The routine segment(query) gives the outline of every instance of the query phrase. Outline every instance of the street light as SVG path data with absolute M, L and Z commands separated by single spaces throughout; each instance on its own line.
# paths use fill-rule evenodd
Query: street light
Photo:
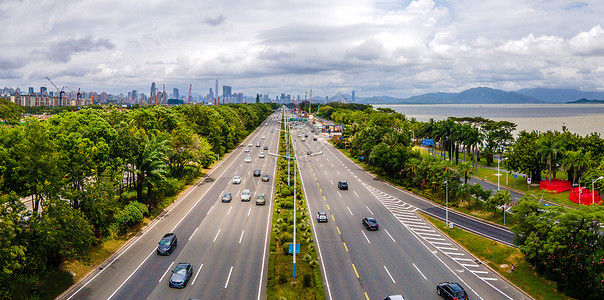
M 445 181 L 446 189 L 446 227 L 449 227 L 448 222 L 448 181 Z
M 296 169 L 298 168 L 294 168 L 294 215 L 293 228 L 294 226 L 293 233 L 293 278 L 296 278 L 296 254 L 297 250 L 296 237 L 296 189 Z M 292 145 L 293 151 L 295 157 L 295 141 Z
M 595 193 L 594 186 L 595 182 L 596 182 L 604 178 L 604 176 L 600 176 L 600 177 L 592 181 L 592 204 L 596 203 L 595 202 Z
M 496 175 L 498 179 L 497 185 L 497 189 L 499 192 L 500 188 L 500 175 L 501 177 L 500 170 L 500 162 L 503 161 L 507 160 L 507 158 L 502 158 L 504 159 L 499 158 L 501 159 L 498 159 L 498 164 L 497 173 Z

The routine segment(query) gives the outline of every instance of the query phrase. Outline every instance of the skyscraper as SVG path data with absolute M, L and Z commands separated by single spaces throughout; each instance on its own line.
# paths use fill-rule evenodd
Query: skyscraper
M 29 87 L 29 94 L 34 94 L 34 87 Z
M 216 78 L 215 84 L 215 100 L 217 100 L 216 98 L 218 98 L 218 81 Z
M 179 92 L 178 88 L 174 88 L 173 91 L 173 99 L 180 99 L 179 96 Z
M 47 95 L 47 88 L 45 87 L 40 87 L 40 95 Z
M 214 99 L 214 93 L 212 88 L 209 88 L 208 99 L 209 100 L 210 100 Z
M 232 95 L 231 86 L 228 86 L 224 85 L 223 88 L 223 97 L 230 97 Z
M 156 89 L 155 82 L 152 82 L 150 89 L 150 97 L 153 98 L 155 97 L 156 93 Z
M 131 96 L 132 94 L 132 101 L 135 102 L 138 100 L 137 90 L 133 90 Z

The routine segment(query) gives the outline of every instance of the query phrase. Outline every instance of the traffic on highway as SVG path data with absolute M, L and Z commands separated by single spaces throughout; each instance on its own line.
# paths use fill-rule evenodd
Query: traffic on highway
M 327 299 L 439 299 L 443 297 L 478 299 L 526 299 L 530 298 L 479 261 L 420 216 L 417 211 L 437 213 L 442 207 L 381 181 L 354 163 L 330 144 L 328 134 L 318 132 L 307 123 L 288 123 L 290 111 L 280 108 L 234 150 L 137 235 L 94 271 L 62 295 L 61 299 L 214 299 L 266 299 L 267 269 L 277 156 L 281 131 L 281 121 L 289 130 L 297 166 L 312 222 L 313 233 Z

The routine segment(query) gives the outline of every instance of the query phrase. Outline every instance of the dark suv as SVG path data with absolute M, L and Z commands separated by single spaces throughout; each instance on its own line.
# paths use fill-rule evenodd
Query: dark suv
M 173 233 L 166 233 L 158 243 L 157 252 L 158 255 L 170 255 L 177 245 L 177 239 L 175 234 Z
M 348 190 L 348 185 L 347 181 L 338 181 L 338 188 L 341 190 Z
M 465 300 L 469 299 L 467 294 L 463 288 L 457 283 L 446 282 L 442 282 L 437 285 L 437 293 L 442 297 L 445 299 L 452 300 L 452 299 Z

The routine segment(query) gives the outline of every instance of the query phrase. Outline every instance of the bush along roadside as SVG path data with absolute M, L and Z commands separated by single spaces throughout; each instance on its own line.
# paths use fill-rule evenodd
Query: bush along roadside
M 294 201 L 294 189 L 293 185 L 295 162 L 290 162 L 290 186 L 288 186 L 288 160 L 279 156 L 277 164 L 277 173 L 275 177 L 276 182 L 274 200 L 270 247 L 267 292 L 267 299 L 325 299 L 325 294 L 315 248 L 310 218 L 307 209 L 299 178 L 296 175 L 296 243 L 300 244 L 300 251 L 296 256 L 296 278 L 293 277 L 293 255 L 289 253 L 289 245 L 293 243 Z M 285 140 L 284 131 L 282 131 L 279 154 L 284 156 L 285 150 Z

